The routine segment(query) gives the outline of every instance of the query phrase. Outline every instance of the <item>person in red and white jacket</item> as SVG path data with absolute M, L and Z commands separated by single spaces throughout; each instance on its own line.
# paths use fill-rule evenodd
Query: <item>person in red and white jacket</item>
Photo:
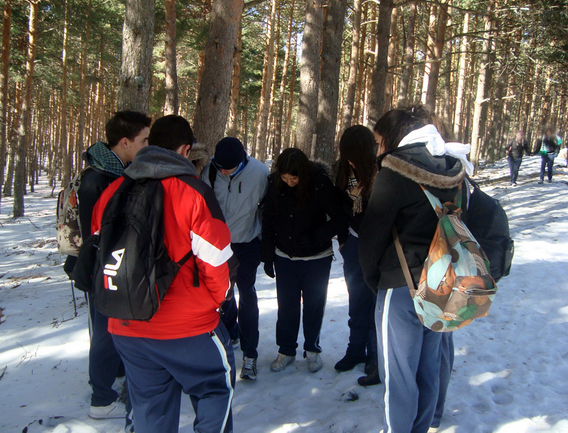
M 188 158 L 194 140 L 190 125 L 183 117 L 172 115 L 159 118 L 151 128 L 148 147 L 139 152 L 133 162 L 125 171 L 125 175 L 135 179 L 160 179 L 164 190 L 164 241 L 172 261 L 179 261 L 192 249 L 195 258 L 186 262 L 173 280 L 156 314 L 149 321 L 128 321 L 109 318 L 109 330 L 125 365 L 134 418 L 134 428 L 137 433 L 163 431 L 178 432 L 181 392 L 189 394 L 196 413 L 194 429 L 200 432 L 232 432 L 231 405 L 235 380 L 234 355 L 228 332 L 219 320 L 219 308 L 230 288 L 228 259 L 232 256 L 230 233 L 212 190 L 198 178 L 193 165 Z M 98 232 L 106 204 L 122 182 L 124 177 L 113 182 L 105 191 L 94 208 L 91 228 L 93 233 Z M 194 266 L 198 267 L 199 287 L 194 287 Z

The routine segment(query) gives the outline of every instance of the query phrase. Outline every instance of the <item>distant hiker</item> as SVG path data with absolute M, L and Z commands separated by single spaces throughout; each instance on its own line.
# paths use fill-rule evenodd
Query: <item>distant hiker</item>
M 132 111 L 118 111 L 106 124 L 106 135 L 108 143 L 98 142 L 87 149 L 83 156 L 85 163 L 92 168 L 84 172 L 78 192 L 81 232 L 85 239 L 90 233 L 92 210 L 102 193 L 112 182 L 123 174 L 126 166 L 132 161 L 139 150 L 147 146 L 151 119 L 144 114 Z M 89 381 L 92 388 L 91 404 L 89 414 L 93 419 L 121 418 L 125 416 L 125 406 L 117 400 L 118 394 L 112 387 L 119 372 L 123 369 L 120 359 L 108 330 L 108 318 L 100 313 L 94 308 L 92 295 L 90 293 L 87 297 L 89 308 L 90 320 Z M 64 267 L 68 275 L 72 273 L 77 258 L 69 255 Z
M 374 321 L 374 308 L 376 301 L 376 297 L 364 280 L 359 261 L 358 247 L 359 243 L 358 230 L 365 211 L 367 207 L 373 181 L 377 170 L 375 152 L 375 141 L 372 133 L 366 126 L 356 125 L 346 129 L 340 140 L 339 147 L 339 157 L 336 181 L 336 186 L 347 193 L 352 201 L 351 213 L 349 221 L 349 235 L 345 243 L 339 247 L 344 260 L 343 268 L 349 297 L 349 342 L 345 356 L 335 364 L 335 369 L 341 372 L 351 370 L 358 364 L 364 362 L 366 376 L 359 378 L 358 383 L 363 386 L 374 385 L 380 383 L 377 362 L 377 345 Z
M 531 153 L 527 140 L 523 137 L 523 133 L 521 131 L 517 131 L 515 138 L 508 143 L 505 149 L 506 154 L 508 163 L 510 170 L 510 181 L 512 186 L 517 186 L 517 181 L 518 175 L 522 160 L 524 154 L 530 155 Z
M 271 364 L 271 371 L 279 372 L 295 360 L 301 314 L 304 334 L 304 355 L 308 363 L 308 370 L 313 373 L 319 371 L 323 365 L 320 355 L 319 339 L 326 302 L 328 282 L 333 254 L 332 239 L 337 234 L 341 245 L 347 239 L 348 215 L 344 210 L 339 192 L 321 167 L 311 162 L 301 150 L 289 147 L 281 153 L 274 166 L 274 172 L 270 175 L 263 213 L 262 234 L 262 259 L 266 274 L 273 279 L 276 275 L 276 285 L 278 304 L 278 317 L 276 327 L 276 343 L 279 347 L 277 358 Z
M 257 268 L 260 263 L 261 247 L 260 243 L 261 225 L 261 204 L 267 190 L 269 170 L 265 164 L 246 154 L 243 145 L 237 138 L 225 137 L 216 146 L 215 154 L 210 163 L 202 172 L 201 179 L 212 187 L 224 215 L 231 234 L 231 247 L 239 263 L 236 278 L 236 284 L 239 294 L 238 311 L 234 296 L 223 307 L 223 320 L 233 340 L 240 338 L 240 344 L 243 354 L 243 365 L 240 375 L 242 379 L 256 380 L 259 334 L 259 316 L 258 301 L 255 286 Z
M 379 170 L 375 178 L 368 206 L 359 230 L 359 255 L 365 281 L 377 294 L 376 323 L 379 358 L 379 374 L 385 385 L 384 407 L 385 415 L 385 432 L 426 432 L 431 427 L 440 395 L 440 375 L 442 371 L 442 334 L 424 327 L 416 314 L 411 295 L 397 255 L 391 228 L 396 228 L 414 281 L 419 281 L 438 222 L 438 218 L 420 184 L 426 187 L 442 201 L 452 201 L 465 179 L 466 171 L 473 171 L 465 156 L 470 146 L 444 142 L 429 114 L 422 106 L 388 111 L 374 126 L 379 158 Z
M 542 138 L 539 153 L 541 157 L 540 179 L 537 184 L 542 184 L 544 181 L 545 171 L 546 169 L 548 180 L 547 178 L 548 183 L 552 183 L 554 158 L 558 155 L 560 148 L 557 137 L 556 136 L 551 128 L 547 128 L 546 135 Z
M 139 152 L 124 174 L 135 181 L 150 179 L 160 180 L 164 193 L 164 242 L 171 260 L 178 262 L 190 251 L 195 255 L 180 268 L 154 316 L 148 321 L 109 319 L 109 331 L 125 364 L 129 394 L 133 409 L 134 430 L 138 433 L 164 431 L 177 433 L 179 426 L 181 392 L 189 394 L 196 416 L 194 424 L 195 431 L 232 432 L 231 402 L 233 397 L 235 378 L 234 356 L 228 332 L 220 322 L 217 310 L 224 300 L 229 287 L 229 268 L 226 261 L 232 256 L 230 245 L 230 233 L 213 192 L 196 175 L 195 168 L 188 158 L 193 141 L 193 135 L 190 125 L 183 117 L 171 115 L 157 119 L 150 132 L 148 147 Z M 123 176 L 113 183 L 102 195 L 93 212 L 92 233 L 99 231 L 105 206 L 124 180 Z M 196 265 L 199 282 L 194 285 Z

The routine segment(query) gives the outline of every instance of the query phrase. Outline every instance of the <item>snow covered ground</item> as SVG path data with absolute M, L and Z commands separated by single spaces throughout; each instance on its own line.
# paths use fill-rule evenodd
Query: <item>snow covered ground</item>
M 552 184 L 536 185 L 540 157 L 524 159 L 518 187 L 509 187 L 507 165 L 504 159 L 476 176 L 490 194 L 500 199 L 508 213 L 516 250 L 511 276 L 502 280 L 489 316 L 455 333 L 455 365 L 441 431 L 447 433 L 469 433 L 568 432 L 568 170 L 558 167 Z M 38 188 L 26 197 L 26 216 L 15 221 L 11 217 L 12 199 L 2 197 L 0 223 L 0 432 L 119 432 L 123 427 L 122 420 L 95 421 L 87 417 L 90 393 L 87 377 L 88 334 L 86 305 L 81 292 L 75 293 L 79 315 L 75 317 L 70 283 L 62 269 L 63 258 L 56 251 L 54 223 L 56 200 L 43 177 Z M 364 388 L 357 385 L 356 379 L 363 374 L 363 364 L 351 372 L 337 373 L 332 366 L 343 356 L 347 343 L 347 294 L 342 272 L 342 257 L 337 254 L 333 264 L 321 341 L 324 368 L 316 374 L 308 374 L 306 362 L 298 356 L 296 362 L 280 373 L 270 373 L 269 366 L 278 351 L 275 342 L 276 303 L 274 282 L 259 270 L 257 287 L 261 312 L 260 322 L 259 373 L 257 382 L 237 382 L 233 408 L 235 432 L 259 433 L 312 432 L 378 432 L 381 421 L 382 385 Z M 192 432 L 193 414 L 188 398 L 183 398 L 181 432 Z M 236 352 L 238 370 L 242 353 Z

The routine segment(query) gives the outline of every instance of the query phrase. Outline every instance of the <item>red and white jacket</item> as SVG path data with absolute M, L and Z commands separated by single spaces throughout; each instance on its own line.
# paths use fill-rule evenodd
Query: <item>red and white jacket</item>
M 164 210 L 165 244 L 172 261 L 180 261 L 191 249 L 194 254 L 179 271 L 169 288 L 156 314 L 148 321 L 131 321 L 109 318 L 109 332 L 117 335 L 157 339 L 173 339 L 189 337 L 209 332 L 218 326 L 219 318 L 218 308 L 224 300 L 230 285 L 227 260 L 233 255 L 230 245 L 231 236 L 213 192 L 205 183 L 194 177 L 183 176 L 183 180 L 173 176 L 188 175 L 195 176 L 195 170 L 190 161 L 171 151 L 153 146 L 149 146 L 141 150 L 125 174 L 133 178 L 152 178 L 161 180 L 164 193 Z M 93 210 L 91 232 L 95 233 L 99 230 L 103 212 L 109 200 L 125 178 L 121 177 L 115 181 L 104 191 Z M 194 265 L 198 266 L 199 287 L 194 287 Z

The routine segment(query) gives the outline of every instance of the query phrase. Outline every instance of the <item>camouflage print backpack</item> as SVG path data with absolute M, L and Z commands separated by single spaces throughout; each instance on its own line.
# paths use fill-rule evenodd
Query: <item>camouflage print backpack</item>
M 412 295 L 416 312 L 424 326 L 436 332 L 446 332 L 453 331 L 471 323 L 473 319 L 487 316 L 492 301 L 497 291 L 497 287 L 491 275 L 489 262 L 483 250 L 461 219 L 461 202 L 462 194 L 461 186 L 453 202 L 441 203 L 439 199 L 422 187 L 439 219 L 438 224 L 425 261 L 421 277 L 417 288 L 415 288 L 396 230 L 393 228 L 396 249 Z
M 58 252 L 63 255 L 69 255 L 77 257 L 83 240 L 80 228 L 78 191 L 80 187 L 82 178 L 84 174 L 90 167 L 88 166 L 79 172 L 59 194 L 57 203 L 56 220 L 56 233 Z

